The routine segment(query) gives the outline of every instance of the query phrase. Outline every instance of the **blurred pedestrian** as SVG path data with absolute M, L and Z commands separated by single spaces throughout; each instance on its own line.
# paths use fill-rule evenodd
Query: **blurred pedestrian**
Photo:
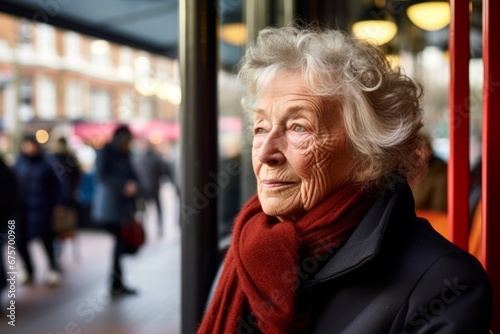
M 427 134 L 422 134 L 424 139 L 425 143 L 420 153 L 428 164 L 428 168 L 416 183 L 416 185 L 412 189 L 415 201 L 415 208 L 418 210 L 426 210 L 437 211 L 445 213 L 447 212 L 447 163 L 435 155 L 433 150 L 431 137 Z
M 97 152 L 95 168 L 95 191 L 92 204 L 92 218 L 95 223 L 105 229 L 114 237 L 115 243 L 113 254 L 113 270 L 111 276 L 111 295 L 135 294 L 136 290 L 127 287 L 124 283 L 121 262 L 121 257 L 124 253 L 124 246 L 121 234 L 121 224 L 125 221 L 134 217 L 136 209 L 136 199 L 139 190 L 137 178 L 130 159 L 130 144 L 132 140 L 132 135 L 127 125 L 120 125 L 115 131 L 112 140 Z
M 77 197 L 77 191 L 81 178 L 81 171 L 77 157 L 70 149 L 65 137 L 60 137 L 54 144 L 52 152 L 55 160 L 53 164 L 52 164 L 62 188 L 62 193 L 64 205 L 62 209 L 54 214 L 58 215 L 59 226 L 54 226 L 59 237 L 64 237 L 68 233 L 74 233 L 78 225 L 77 216 L 78 218 L 77 212 L 79 211 Z
M 152 204 L 156 207 L 157 213 L 158 233 L 161 237 L 163 234 L 163 215 L 162 204 L 160 200 L 160 187 L 163 181 L 163 178 L 166 177 L 174 183 L 174 178 L 171 166 L 167 163 L 157 151 L 154 145 L 148 142 L 146 149 L 143 153 L 138 155 L 134 162 L 136 167 L 136 170 L 142 195 L 147 204 Z
M 79 219 L 78 223 L 80 228 L 90 227 L 92 224 L 91 213 L 92 201 L 94 194 L 95 187 L 94 180 L 95 178 L 94 167 L 89 165 L 82 165 L 82 172 L 81 181 L 78 187 L 77 192 L 77 196 L 79 211 Z
M 76 202 L 76 190 L 81 180 L 81 168 L 78 159 L 74 153 L 69 147 L 66 137 L 60 137 L 54 144 L 52 152 L 56 162 L 54 166 L 57 175 L 60 181 L 65 184 L 65 191 L 68 191 L 63 195 L 67 196 L 69 201 L 73 204 Z
M 15 176 L 12 170 L 5 164 L 4 160 L 0 157 L 0 183 L 2 186 L 2 190 L 0 193 L 0 265 L 0 290 L 4 288 L 7 283 L 6 279 L 7 279 L 5 271 L 4 260 L 5 254 L 3 253 L 4 245 L 8 239 L 8 232 L 9 228 L 16 232 L 16 227 L 15 216 L 17 204 L 16 197 L 17 199 L 17 184 Z M 15 240 L 15 238 L 11 240 Z
M 49 269 L 46 274 L 45 280 L 47 284 L 52 285 L 59 284 L 61 279 L 59 267 L 55 260 L 53 243 L 55 238 L 52 223 L 54 212 L 61 208 L 62 200 L 62 187 L 53 168 L 54 159 L 46 155 L 40 144 L 33 135 L 25 135 L 21 143 L 21 150 L 14 167 L 19 187 L 19 219 L 18 226 L 20 232 L 16 233 L 18 250 L 25 264 L 26 276 L 23 283 L 31 283 L 34 278 L 34 269 L 28 249 L 28 243 L 35 238 L 41 238 L 49 261 Z

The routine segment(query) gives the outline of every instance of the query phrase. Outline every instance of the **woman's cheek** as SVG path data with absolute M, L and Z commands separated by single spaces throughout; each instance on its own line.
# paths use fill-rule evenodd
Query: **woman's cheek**
M 310 173 L 313 173 L 317 167 L 316 162 L 318 148 L 314 140 L 310 138 L 303 138 L 303 139 L 293 143 L 294 144 L 289 145 L 289 150 L 288 158 L 296 171 L 300 175 L 302 179 L 307 179 L 311 177 Z
M 264 139 L 261 135 L 257 135 L 253 137 L 252 144 L 252 148 L 255 149 L 259 148 L 262 144 Z
M 287 139 L 289 144 L 292 148 L 300 151 L 309 150 L 314 143 L 314 139 L 312 135 L 308 134 L 292 132 L 288 134 Z

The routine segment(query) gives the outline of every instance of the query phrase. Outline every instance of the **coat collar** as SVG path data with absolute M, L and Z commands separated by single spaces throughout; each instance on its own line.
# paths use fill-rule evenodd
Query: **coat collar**
M 389 229 L 399 227 L 395 225 L 408 223 L 408 219 L 402 217 L 415 217 L 413 196 L 410 187 L 405 183 L 397 186 L 394 190 L 388 191 L 379 199 L 374 203 L 350 237 L 338 251 L 315 276 L 313 280 L 304 283 L 306 288 L 317 283 L 321 283 L 327 281 L 337 278 L 362 266 L 371 260 L 379 253 L 382 242 L 386 238 Z

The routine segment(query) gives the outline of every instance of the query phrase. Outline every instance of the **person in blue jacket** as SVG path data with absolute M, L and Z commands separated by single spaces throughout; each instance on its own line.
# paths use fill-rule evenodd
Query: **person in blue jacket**
M 34 135 L 26 134 L 21 143 L 21 151 L 14 165 L 14 169 L 19 187 L 19 230 L 16 241 L 19 253 L 24 262 L 27 277 L 23 278 L 24 283 L 31 283 L 34 279 L 34 268 L 28 248 L 28 243 L 35 238 L 41 238 L 49 261 L 49 269 L 45 276 L 46 283 L 50 285 L 58 285 L 61 280 L 61 272 L 54 253 L 54 245 L 55 235 L 52 225 L 54 212 L 63 204 L 62 186 L 58 179 L 54 166 L 55 160 L 45 153 L 41 145 L 36 139 Z
M 132 138 L 132 133 L 126 125 L 120 125 L 115 130 L 111 141 L 98 151 L 95 164 L 95 186 L 91 212 L 93 222 L 107 230 L 114 238 L 115 244 L 113 252 L 113 268 L 110 279 L 111 283 L 110 290 L 113 295 L 135 294 L 136 290 L 124 285 L 121 258 L 124 253 L 124 245 L 121 233 L 121 226 L 123 222 L 134 217 L 136 209 L 136 202 L 139 190 L 137 178 L 131 162 L 130 145 Z

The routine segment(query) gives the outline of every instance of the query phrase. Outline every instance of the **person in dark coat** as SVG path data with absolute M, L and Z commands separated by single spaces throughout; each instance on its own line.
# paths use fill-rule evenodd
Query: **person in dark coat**
M 153 144 L 148 144 L 146 149 L 143 153 L 138 155 L 134 162 L 139 182 L 141 194 L 146 202 L 150 202 L 154 203 L 157 211 L 158 234 L 161 236 L 163 233 L 163 215 L 162 204 L 160 201 L 160 187 L 162 183 L 162 178 L 166 177 L 174 183 L 174 178 L 172 170 L 169 164 L 156 152 Z
M 6 286 L 7 282 L 4 260 L 6 257 L 4 253 L 4 245 L 8 243 L 9 229 L 14 232 L 10 232 L 11 238 L 10 237 L 11 243 L 9 244 L 15 251 L 16 216 L 18 189 L 17 181 L 14 173 L 8 165 L 4 161 L 2 157 L 0 157 L 0 185 L 2 185 L 2 191 L 0 191 L 0 290 Z M 12 250 L 10 247 L 8 251 Z
M 446 162 L 435 155 L 433 150 L 431 138 L 428 134 L 423 134 L 423 138 L 425 139 L 425 144 L 421 153 L 428 163 L 428 167 L 416 184 L 412 189 L 415 200 L 415 206 L 417 210 L 429 210 L 447 213 L 447 183 L 448 177 L 447 172 L 448 166 Z
M 45 154 L 41 146 L 33 135 L 26 135 L 23 139 L 21 145 L 21 152 L 16 161 L 14 168 L 19 186 L 19 232 L 17 240 L 19 254 L 24 261 L 27 276 L 24 281 L 29 284 L 34 279 L 34 269 L 28 249 L 28 243 L 35 238 L 41 238 L 49 261 L 49 268 L 45 279 L 47 284 L 52 285 L 59 284 L 61 279 L 60 270 L 54 255 L 54 242 L 55 236 L 52 226 L 53 212 L 58 210 L 63 203 L 62 187 L 53 168 L 54 158 Z
M 52 152 L 55 159 L 54 167 L 59 180 L 63 185 L 63 193 L 69 206 L 76 208 L 77 204 L 76 193 L 80 183 L 82 174 L 78 159 L 74 153 L 70 150 L 66 137 L 60 137 L 55 141 Z
M 420 131 L 422 127 L 421 88 L 396 68 L 392 68 L 380 48 L 339 31 L 316 28 L 265 28 L 246 51 L 239 68 L 239 77 L 244 91 L 243 106 L 253 119 L 252 163 L 257 182 L 257 192 L 243 207 L 235 219 L 231 243 L 216 282 L 216 287 L 197 333 L 224 333 L 310 333 L 327 334 L 488 333 L 492 314 L 492 291 L 488 276 L 478 260 L 437 233 L 426 220 L 416 217 L 413 196 L 409 185 L 425 166 L 426 162 L 419 153 L 423 143 Z
M 124 284 L 121 260 L 124 250 L 124 246 L 121 234 L 121 226 L 126 220 L 134 217 L 136 209 L 136 199 L 139 188 L 136 174 L 132 166 L 129 149 L 132 138 L 132 134 L 127 126 L 121 125 L 115 131 L 112 140 L 97 152 L 95 167 L 95 186 L 91 212 L 94 223 L 108 231 L 113 236 L 115 243 L 113 254 L 113 268 L 110 279 L 111 283 L 110 290 L 113 295 L 136 294 L 134 290 Z
M 81 180 L 81 171 L 77 157 L 70 149 L 65 137 L 59 137 L 53 145 L 52 153 L 54 157 L 54 161 L 52 165 L 61 184 L 62 188 L 62 193 L 64 205 L 59 210 L 54 213 L 60 217 L 59 224 L 62 226 L 54 226 L 60 237 L 73 234 L 78 226 L 78 217 L 79 207 L 77 199 L 77 190 Z

